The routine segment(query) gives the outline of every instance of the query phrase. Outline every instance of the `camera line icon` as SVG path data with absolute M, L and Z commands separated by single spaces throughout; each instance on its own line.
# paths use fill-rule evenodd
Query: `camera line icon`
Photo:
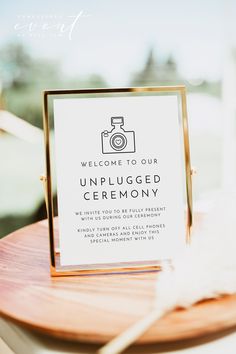
M 106 130 L 101 133 L 102 149 L 102 153 L 104 154 L 127 153 L 134 153 L 135 151 L 135 132 L 133 131 L 128 131 L 124 130 L 123 126 L 124 124 L 124 118 L 119 116 L 120 117 L 111 117 L 111 124 L 113 128 L 110 131 Z

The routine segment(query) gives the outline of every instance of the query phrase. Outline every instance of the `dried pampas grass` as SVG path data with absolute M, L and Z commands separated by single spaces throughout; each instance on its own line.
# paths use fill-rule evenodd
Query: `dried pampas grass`
M 223 295 L 236 293 L 236 198 L 224 196 L 218 199 L 213 209 L 204 218 L 200 225 L 193 230 L 191 245 L 187 247 L 185 251 L 177 256 L 173 261 L 174 269 L 165 269 L 157 276 L 156 295 L 156 307 L 142 319 L 116 338 L 99 350 L 98 354 L 116 354 L 121 352 L 131 344 L 138 338 L 156 321 L 168 312 L 178 308 L 187 308 L 202 300 L 216 298 Z

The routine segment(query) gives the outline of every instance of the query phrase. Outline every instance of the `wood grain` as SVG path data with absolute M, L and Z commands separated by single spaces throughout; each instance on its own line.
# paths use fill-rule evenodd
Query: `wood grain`
M 49 267 L 49 255 L 47 222 L 43 221 L 17 231 L 8 236 L 0 241 L 0 314 L 32 329 L 62 338 L 90 342 L 103 343 L 110 340 L 144 315 L 150 310 L 155 299 L 155 283 L 159 273 L 121 274 L 54 278 L 50 278 Z M 150 328 L 137 342 L 141 343 L 149 343 L 170 341 L 198 337 L 236 326 L 236 296 L 228 296 L 218 300 L 202 302 L 187 311 L 183 310 L 175 311 L 163 318 Z

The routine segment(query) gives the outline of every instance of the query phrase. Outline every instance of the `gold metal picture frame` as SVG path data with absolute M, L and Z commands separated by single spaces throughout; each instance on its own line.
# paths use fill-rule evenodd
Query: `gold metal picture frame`
M 78 96 L 88 97 L 88 95 L 98 95 L 103 96 L 115 95 L 119 97 L 119 95 L 130 95 L 165 94 L 176 94 L 179 98 L 181 119 L 182 121 L 182 131 L 184 150 L 185 187 L 186 195 L 186 243 L 190 243 L 190 236 L 193 217 L 192 202 L 192 173 L 190 161 L 190 154 L 188 128 L 186 97 L 186 90 L 185 86 L 165 86 L 161 87 L 141 87 L 119 88 L 83 89 L 61 90 L 47 90 L 43 92 L 43 111 L 44 133 L 45 148 L 46 168 L 46 173 L 40 177 L 44 185 L 46 206 L 48 219 L 50 255 L 50 270 L 52 276 L 85 275 L 85 274 L 118 273 L 138 271 L 152 271 L 160 269 L 162 265 L 160 261 L 146 262 L 138 262 L 134 265 L 130 263 L 97 265 L 86 266 L 60 266 L 60 246 L 58 242 L 58 235 L 55 226 L 53 201 L 52 160 L 50 134 L 50 128 L 53 120 L 50 108 L 50 99 L 62 97 L 73 97 Z

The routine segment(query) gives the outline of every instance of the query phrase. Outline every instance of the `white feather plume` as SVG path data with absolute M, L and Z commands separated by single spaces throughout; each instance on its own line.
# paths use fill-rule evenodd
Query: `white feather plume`
M 99 354 L 115 354 L 120 353 L 131 344 L 140 336 L 156 321 L 168 312 L 177 308 L 187 308 L 202 300 L 216 298 L 224 295 L 236 293 L 236 197 L 221 197 L 216 203 L 212 211 L 205 216 L 200 224 L 193 231 L 191 245 L 187 247 L 185 251 L 177 256 L 173 261 L 173 268 L 164 269 L 158 276 L 156 288 L 156 305 L 152 311 L 98 351 Z
M 216 207 L 205 217 L 200 226 L 195 229 L 192 236 L 192 243 L 183 253 L 178 255 L 173 261 L 174 271 L 163 271 L 158 278 L 157 283 L 157 305 L 168 311 L 177 307 L 186 308 L 203 299 L 215 298 L 227 294 L 232 294 L 236 292 L 236 199 L 228 198 L 221 198 L 218 202 Z

